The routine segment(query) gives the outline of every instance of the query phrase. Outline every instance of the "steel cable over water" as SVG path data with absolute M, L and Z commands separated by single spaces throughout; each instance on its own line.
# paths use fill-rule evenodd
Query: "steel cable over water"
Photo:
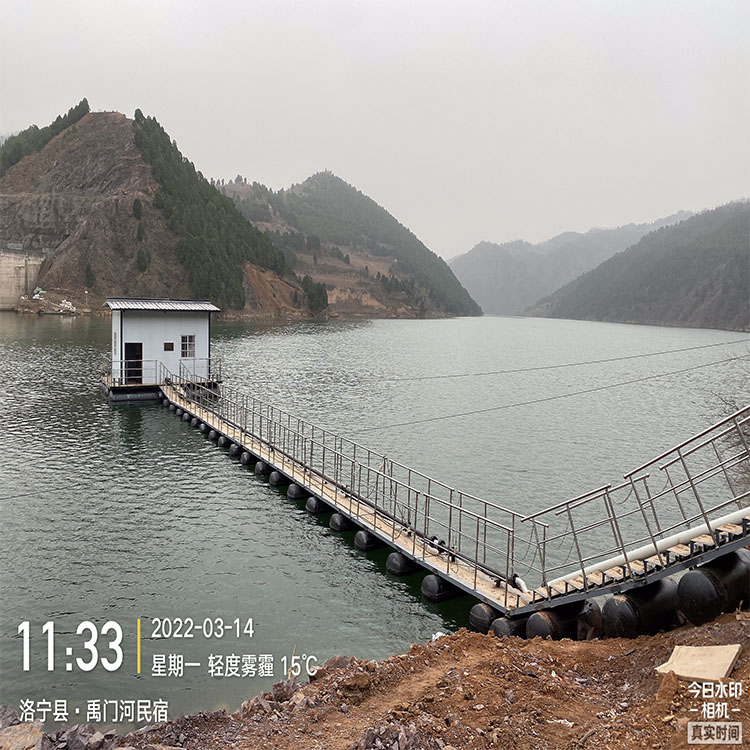
M 471 416 L 524 406 L 528 406 L 603 391 L 685 373 L 697 370 L 743 360 L 750 359 L 749 354 L 692 366 L 664 373 L 646 376 L 626 381 L 598 386 L 569 393 L 560 394 L 516 403 L 501 405 L 445 415 L 431 417 L 386 425 L 360 428 L 359 432 L 370 432 L 435 422 L 444 420 Z
M 584 361 L 499 370 L 473 372 L 475 373 L 452 373 L 435 375 L 383 378 L 377 378 L 377 382 L 400 382 L 423 381 L 499 375 L 529 373 L 617 362 L 640 359 L 656 356 L 696 351 L 723 346 L 727 346 L 744 343 L 750 343 L 750 339 L 742 339 L 735 341 L 731 341 L 653 352 L 642 353 L 610 358 L 606 358 Z

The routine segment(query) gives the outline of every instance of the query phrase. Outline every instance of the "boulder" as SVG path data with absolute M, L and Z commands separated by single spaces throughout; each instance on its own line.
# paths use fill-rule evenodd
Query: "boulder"
M 67 750 L 87 750 L 88 742 L 91 737 L 95 734 L 95 730 L 91 724 L 85 724 L 81 725 L 75 725 L 69 729 L 63 734 L 61 739 L 67 744 Z
M 272 690 L 273 697 L 275 701 L 282 703 L 289 700 L 292 696 L 299 688 L 299 687 L 294 679 L 286 679 L 288 680 L 281 681 L 273 685 Z
M 36 750 L 43 747 L 43 721 L 36 721 L 27 723 L 18 723 L 0 730 L 0 748 L 3 750 Z
M 15 708 L 9 705 L 0 705 L 0 730 L 13 725 L 20 723 L 20 718 Z

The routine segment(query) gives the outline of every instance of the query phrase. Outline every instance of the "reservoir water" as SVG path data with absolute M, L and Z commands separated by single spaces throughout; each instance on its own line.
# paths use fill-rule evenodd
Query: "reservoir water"
M 420 575 L 397 579 L 385 573 L 385 550 L 364 554 L 352 547 L 353 533 L 333 534 L 322 519 L 313 517 L 157 404 L 112 406 L 99 394 L 97 370 L 108 343 L 109 323 L 104 319 L 18 316 L 0 313 L 0 703 L 65 699 L 72 708 L 93 700 L 169 700 L 169 715 L 223 707 L 231 709 L 283 677 L 283 657 L 315 655 L 319 662 L 339 653 L 379 659 L 467 623 L 468 596 L 439 606 L 425 604 L 419 596 Z M 488 317 L 430 321 L 337 321 L 278 327 L 214 324 L 214 353 L 224 358 L 227 382 L 461 489 L 529 513 L 612 480 L 722 416 L 722 396 L 747 401 L 749 360 L 710 365 L 728 357 L 750 355 L 747 333 L 533 319 Z M 74 658 L 89 659 L 85 634 L 75 634 L 82 621 L 120 623 L 124 661 L 117 671 L 80 669 Z M 254 621 L 253 637 L 227 631 L 224 637 L 154 640 L 152 620 L 158 617 Z M 208 675 L 210 656 L 273 657 L 273 677 Z M 151 676 L 154 654 L 184 656 L 184 676 Z M 530 369 L 668 351 L 673 353 L 554 369 Z M 48 640 L 41 628 L 54 621 L 54 670 L 48 671 Z M 23 639 L 17 627 L 29 621 L 29 670 L 23 670 Z M 142 618 L 142 675 L 137 676 L 137 618 Z M 101 656 L 110 656 L 110 636 L 99 636 Z M 659 379 L 650 376 L 679 370 L 687 371 Z M 423 421 L 470 411 L 468 416 Z

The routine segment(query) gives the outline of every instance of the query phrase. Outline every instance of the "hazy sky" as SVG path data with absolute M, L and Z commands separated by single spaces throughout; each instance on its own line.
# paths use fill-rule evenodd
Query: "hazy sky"
M 750 194 L 750 2 L 717 0 L 462 1 L 444 0 L 210 0 L 47 0 L 0 0 L 0 133 L 14 132 L 32 123 L 44 125 L 86 96 L 93 110 L 117 110 L 132 116 L 136 107 L 156 117 L 205 176 L 229 179 L 238 173 L 277 189 L 329 168 L 383 205 L 431 248 L 448 259 L 481 241 L 542 240 L 562 231 L 650 220 L 686 208 L 699 210 Z

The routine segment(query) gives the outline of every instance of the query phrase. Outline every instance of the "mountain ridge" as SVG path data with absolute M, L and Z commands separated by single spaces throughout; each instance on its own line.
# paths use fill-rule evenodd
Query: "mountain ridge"
M 613 256 L 595 268 L 575 279 L 529 308 L 525 313 L 534 316 L 740 330 L 750 330 L 750 201 L 737 201 L 693 216 L 677 224 L 664 226 L 646 235 L 636 244 Z
M 329 173 L 318 173 L 285 192 L 274 193 L 255 182 L 254 209 L 223 194 L 232 192 L 205 179 L 156 120 L 137 110 L 132 120 L 117 112 L 91 112 L 85 99 L 47 127 L 33 125 L 0 144 L 0 237 L 14 281 L 0 289 L 3 306 L 39 285 L 80 305 L 95 305 L 107 296 L 208 297 L 229 314 L 241 317 L 302 317 L 331 308 L 330 313 L 388 317 L 426 317 L 482 313 L 443 261 L 425 247 L 412 232 L 362 192 Z M 33 253 L 33 283 L 18 274 L 16 253 L 21 258 Z M 342 249 L 329 238 L 353 241 Z M 288 261 L 299 257 L 303 260 L 293 272 Z
M 401 315 L 417 317 L 441 315 L 478 315 L 482 311 L 457 279 L 445 261 L 427 248 L 411 231 L 371 198 L 333 173 L 324 170 L 284 190 L 274 191 L 258 183 L 249 184 L 240 176 L 220 188 L 233 198 L 247 219 L 268 233 L 288 254 L 288 259 L 298 273 L 306 273 L 327 286 L 333 309 L 350 314 L 387 314 L 389 307 L 396 306 Z

